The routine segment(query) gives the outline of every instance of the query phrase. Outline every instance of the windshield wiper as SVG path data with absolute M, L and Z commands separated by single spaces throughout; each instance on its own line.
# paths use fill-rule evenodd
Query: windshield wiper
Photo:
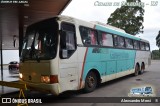
M 36 50 L 35 53 L 36 59 L 39 64 L 40 60 L 39 52 L 38 49 L 36 54 Z

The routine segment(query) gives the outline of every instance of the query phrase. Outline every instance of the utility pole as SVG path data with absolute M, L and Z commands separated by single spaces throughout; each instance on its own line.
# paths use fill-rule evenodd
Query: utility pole
M 0 10 L 0 57 L 1 71 L 1 81 L 3 81 L 3 49 L 2 45 L 3 47 L 2 43 L 3 45 L 2 38 L 3 40 L 2 33 L 3 35 L 2 30 L 2 15 L 1 17 L 2 13 L 2 10 Z M 4 86 L 0 86 L 2 87 L 1 90 L 2 90 L 1 92 L 3 95 L 4 91 Z M 0 94 L 0 96 L 1 96 L 1 95 Z
M 0 15 L 0 59 L 1 63 L 0 61 L 1 65 L 1 81 L 3 81 L 3 51 L 2 53 L 3 49 L 2 44 L 3 44 L 2 39 L 3 39 L 2 34 L 2 20 Z M 1 14 L 1 10 L 0 12 Z

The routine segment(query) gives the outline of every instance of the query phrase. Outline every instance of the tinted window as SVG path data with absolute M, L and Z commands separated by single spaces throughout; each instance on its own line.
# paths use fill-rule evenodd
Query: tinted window
M 124 38 L 120 36 L 114 35 L 114 45 L 115 47 L 124 48 L 125 47 Z
M 140 48 L 141 50 L 145 50 L 145 43 L 144 42 L 140 42 Z
M 97 38 L 97 32 L 94 30 L 89 28 L 83 27 L 81 25 L 80 29 L 80 33 L 82 38 L 83 43 L 87 45 L 98 45 Z
M 113 46 L 113 39 L 112 35 L 104 32 L 99 32 L 100 40 L 99 41 L 101 45 L 106 46 Z
M 23 43 L 23 47 L 22 51 L 21 58 L 22 61 L 26 59 L 37 60 L 37 61 L 42 60 L 46 60 L 55 58 L 57 54 L 58 36 L 58 24 L 56 20 L 57 19 L 52 18 L 34 24 L 28 27 L 26 31 L 26 35 L 24 40 Z
M 125 38 L 126 49 L 127 48 L 133 48 L 133 40 Z
M 62 36 L 61 39 L 63 39 L 63 44 L 65 42 L 64 46 L 66 46 L 61 49 L 74 50 L 76 49 L 75 44 L 75 26 L 71 24 L 63 23 L 62 25 L 62 29 L 65 33 L 65 40 Z
M 146 43 L 146 50 L 150 50 L 150 47 L 148 43 Z
M 66 24 L 62 24 L 62 30 L 65 31 L 75 32 L 75 28 L 74 25 L 68 24 L 64 23 Z
M 63 58 L 68 58 L 73 54 L 76 49 L 76 39 L 75 26 L 71 24 L 67 23 L 63 23 L 62 26 L 62 31 L 60 41 L 60 45 L 61 43 L 60 48 L 60 57 Z
M 140 49 L 140 46 L 138 45 L 140 45 L 139 42 L 140 41 L 133 41 L 134 43 L 134 49 Z

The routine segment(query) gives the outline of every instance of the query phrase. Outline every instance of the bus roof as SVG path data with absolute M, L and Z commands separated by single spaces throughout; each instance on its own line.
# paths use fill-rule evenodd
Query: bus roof
M 121 36 L 128 38 L 130 38 L 136 40 L 145 42 L 149 43 L 149 41 L 142 39 L 138 37 L 136 37 L 132 35 L 127 33 L 123 30 L 119 28 L 109 25 L 96 21 L 87 22 L 87 21 L 82 20 L 74 18 L 69 16 L 59 15 L 60 16 L 56 16 L 58 17 L 62 20 L 64 21 L 68 21 L 79 24 L 80 25 L 92 28 L 94 28 L 90 26 L 94 26 L 95 29 L 106 32 Z
M 99 22 L 95 21 L 97 22 L 89 22 L 78 19 L 68 16 L 60 15 L 58 15 L 52 18 L 57 18 L 55 17 L 59 18 L 60 21 L 64 21 L 78 24 L 80 26 L 85 26 L 90 28 L 94 28 L 98 30 L 110 33 L 121 36 L 128 38 L 131 38 L 132 39 L 141 41 L 149 43 L 149 41 L 139 38 L 127 33 L 123 30 L 110 25 L 109 25 Z M 92 27 L 93 26 L 95 27 Z

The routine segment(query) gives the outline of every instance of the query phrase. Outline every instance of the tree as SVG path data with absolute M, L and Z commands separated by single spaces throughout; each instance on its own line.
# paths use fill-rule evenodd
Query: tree
M 141 33 L 143 33 L 143 28 L 144 28 L 143 24 L 143 20 L 144 10 L 142 6 L 132 6 L 124 5 L 119 8 L 118 8 L 112 13 L 108 19 L 107 24 L 117 27 L 124 30 L 127 33 L 134 35 Z M 133 3 L 142 4 L 141 0 L 126 0 L 126 5 L 127 3 L 129 4 Z
M 156 38 L 156 44 L 160 49 L 160 30 L 159 33 Z

